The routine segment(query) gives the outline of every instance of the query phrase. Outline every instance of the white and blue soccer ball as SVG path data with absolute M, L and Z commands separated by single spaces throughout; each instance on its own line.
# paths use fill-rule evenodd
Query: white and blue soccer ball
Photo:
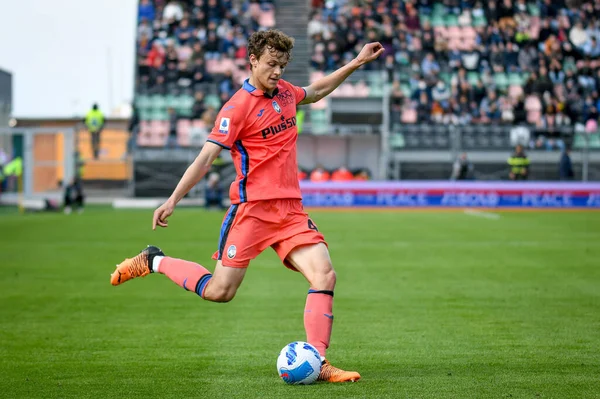
M 317 349 L 309 343 L 298 341 L 286 345 L 280 352 L 277 362 L 277 369 L 280 377 L 288 384 L 313 384 L 317 379 L 321 369 L 321 358 Z

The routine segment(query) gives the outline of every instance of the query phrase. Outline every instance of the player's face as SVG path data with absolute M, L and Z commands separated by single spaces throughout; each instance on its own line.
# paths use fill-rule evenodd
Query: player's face
M 282 76 L 285 68 L 289 60 L 287 54 L 275 50 L 271 48 L 265 48 L 265 49 L 259 60 L 253 55 L 249 56 L 252 64 L 252 75 L 255 87 L 267 92 L 272 92 L 277 86 L 279 80 Z

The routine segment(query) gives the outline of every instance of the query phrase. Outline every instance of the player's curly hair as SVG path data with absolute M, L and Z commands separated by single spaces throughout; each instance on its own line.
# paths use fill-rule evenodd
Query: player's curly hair
M 291 54 L 294 44 L 294 39 L 279 30 L 271 29 L 272 30 L 259 31 L 252 34 L 249 39 L 247 48 L 249 57 L 253 53 L 258 60 L 263 53 L 266 47 L 271 52 L 284 53 L 287 57 L 288 61 L 291 60 Z

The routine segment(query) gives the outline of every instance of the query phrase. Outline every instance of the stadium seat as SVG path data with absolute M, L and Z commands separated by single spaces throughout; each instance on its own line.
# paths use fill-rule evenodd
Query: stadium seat
M 480 76 L 478 72 L 468 72 L 467 75 L 467 79 L 470 85 L 475 86 L 478 82 L 480 78 Z
M 395 133 L 390 135 L 389 143 L 391 148 L 395 150 L 398 149 L 404 148 L 406 145 L 403 134 L 401 133 Z
M 477 27 L 483 27 L 487 25 L 487 21 L 485 17 L 483 16 L 481 17 L 477 17 L 472 19 L 472 26 Z
M 457 26 L 451 26 L 447 28 L 448 36 L 448 37 L 450 40 L 455 39 L 461 39 L 462 35 L 461 29 Z
M 445 22 L 443 16 L 437 15 L 433 16 L 432 17 L 431 22 L 431 26 L 434 27 L 445 26 Z
M 502 73 L 497 73 L 495 74 L 494 75 L 494 83 L 499 90 L 506 90 L 509 85 L 508 78 L 506 74 Z
M 150 97 L 150 106 L 154 111 L 158 110 L 162 110 L 166 109 L 167 105 L 167 104 L 165 96 L 158 95 L 154 95 Z
M 449 36 L 448 30 L 447 30 L 445 26 L 436 26 L 434 29 L 435 36 L 441 38 L 447 39 Z
M 164 136 L 168 135 L 168 122 L 164 121 L 157 120 L 153 120 L 150 124 L 150 129 L 149 131 L 152 136 Z
M 527 111 L 527 122 L 531 124 L 538 125 L 541 123 L 541 115 L 542 117 L 541 111 L 537 110 L 530 110 L 532 111 Z
M 521 75 L 517 73 L 510 73 L 508 76 L 508 83 L 511 85 L 519 85 L 519 86 L 524 84 L 524 81 L 522 81 Z
M 188 61 L 192 55 L 193 51 L 192 50 L 189 46 L 182 46 L 177 49 L 177 52 L 179 61 Z
M 357 97 L 368 97 L 370 94 L 370 87 L 363 83 L 361 84 L 359 83 L 354 86 L 354 95 Z
M 191 120 L 187 119 L 179 119 L 177 123 L 177 135 L 180 136 L 189 136 L 190 130 L 192 126 L 192 124 Z
M 418 131 L 418 127 L 415 125 L 407 125 L 403 126 L 404 134 L 405 146 L 411 148 L 418 148 L 421 146 L 420 139 L 420 135 Z
M 534 95 L 531 95 L 526 98 L 525 103 L 525 110 L 530 111 L 541 111 L 542 107 L 541 101 L 538 97 Z
M 520 96 L 524 94 L 524 92 L 522 86 L 518 85 L 510 85 L 508 89 L 508 94 L 510 97 L 515 99 L 520 97 Z
M 310 82 L 312 83 L 326 76 L 325 72 L 319 71 L 312 71 L 310 75 Z
M 189 117 L 191 117 L 192 113 L 192 108 L 195 101 L 193 96 L 185 95 L 178 97 L 178 107 L 177 109 L 180 116 Z
M 152 134 L 154 135 L 149 136 L 149 139 L 147 143 L 147 146 L 156 147 L 163 147 L 166 145 L 167 139 L 167 135 L 156 135 Z
M 259 24 L 268 28 L 271 28 L 275 26 L 275 14 L 273 9 L 272 9 L 268 11 L 264 11 L 260 12 L 259 20 Z
M 154 109 L 150 111 L 149 116 L 149 120 L 153 121 L 157 120 L 158 121 L 166 121 L 168 118 L 168 114 L 166 108 L 161 108 L 163 109 Z
M 215 59 L 207 59 L 206 62 L 206 69 L 207 73 L 213 74 L 217 74 L 220 73 L 219 66 L 219 61 Z
M 458 17 L 458 22 L 460 26 L 470 26 L 472 23 L 472 18 L 471 14 L 469 10 L 464 10 Z
M 476 147 L 475 141 L 476 131 L 473 125 L 460 126 L 459 130 L 461 134 L 461 140 L 463 149 L 472 149 Z
M 205 101 L 206 106 L 211 106 L 216 109 L 218 110 L 220 108 L 221 104 L 221 102 L 218 96 L 216 95 L 206 95 L 205 98 L 204 103 Z
M 413 108 L 405 108 L 402 112 L 401 117 L 401 121 L 402 123 L 413 124 L 417 122 L 418 118 L 417 111 Z
M 139 111 L 140 110 L 144 109 L 145 110 L 151 108 L 151 104 L 149 96 L 145 95 L 137 95 L 135 100 L 135 104 Z
M 444 18 L 444 24 L 448 27 L 454 27 L 458 25 L 458 19 L 456 15 L 452 14 L 447 14 Z
M 474 28 L 470 26 L 466 27 L 463 27 L 461 31 L 461 37 L 465 38 L 466 39 L 476 39 L 477 35 L 477 34 Z

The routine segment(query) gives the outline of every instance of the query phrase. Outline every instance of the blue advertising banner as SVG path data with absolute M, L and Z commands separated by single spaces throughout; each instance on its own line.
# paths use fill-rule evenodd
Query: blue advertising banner
M 509 207 L 518 208 L 600 208 L 600 183 L 527 182 L 450 182 L 421 181 L 417 182 L 330 182 L 322 183 L 300 182 L 304 205 L 308 207 L 468 207 L 501 208 Z

